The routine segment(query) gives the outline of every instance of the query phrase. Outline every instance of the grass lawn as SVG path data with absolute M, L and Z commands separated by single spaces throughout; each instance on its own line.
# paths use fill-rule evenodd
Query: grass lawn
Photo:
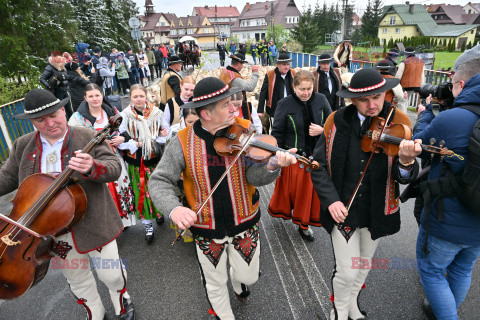
M 434 69 L 438 69 L 451 67 L 453 70 L 453 66 L 455 61 L 463 52 L 435 52 L 435 56 Z

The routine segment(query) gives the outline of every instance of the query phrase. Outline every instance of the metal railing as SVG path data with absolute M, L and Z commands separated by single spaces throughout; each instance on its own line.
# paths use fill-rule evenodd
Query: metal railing
M 31 120 L 19 120 L 14 118 L 13 116 L 24 112 L 24 99 L 20 99 L 7 104 L 5 104 L 0 106 L 0 162 L 4 162 L 8 157 L 9 150 L 11 149 L 14 140 L 23 135 L 30 132 L 34 131 L 34 128 L 30 121 Z

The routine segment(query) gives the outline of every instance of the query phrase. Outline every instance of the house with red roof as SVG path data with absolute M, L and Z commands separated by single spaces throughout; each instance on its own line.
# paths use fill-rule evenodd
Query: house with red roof
M 146 10 L 144 15 L 139 15 L 138 17 L 141 23 L 140 29 L 142 34 L 142 40 L 147 44 L 153 45 L 162 43 L 167 44 L 171 42 L 171 40 L 169 36 L 170 32 L 170 26 L 173 19 L 177 19 L 177 16 L 173 13 L 157 13 L 154 11 L 154 7 L 151 0 L 145 0 L 145 6 Z
M 270 1 L 254 3 L 251 4 L 247 2 L 240 15 L 231 28 L 233 35 L 238 37 L 241 42 L 252 40 L 259 41 L 266 36 L 267 29 L 272 23 L 277 24 L 281 24 L 288 30 L 293 29 L 297 24 L 301 14 L 296 5 L 294 0 L 273 0 L 275 1 Z
M 194 7 L 192 14 L 192 16 L 206 16 L 214 29 L 214 32 L 218 41 L 223 41 L 230 37 L 232 24 L 237 20 L 240 14 L 237 8 L 233 6 L 229 6 L 223 7 L 217 5 L 210 7 L 206 5 L 202 7 Z

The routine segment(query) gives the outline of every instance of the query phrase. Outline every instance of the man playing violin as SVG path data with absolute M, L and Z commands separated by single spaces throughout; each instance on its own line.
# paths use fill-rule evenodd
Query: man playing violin
M 314 150 L 314 159 L 319 162 L 320 169 L 311 173 L 312 180 L 321 203 L 321 211 L 320 220 L 323 226 L 331 236 L 335 259 L 335 265 L 332 280 L 332 295 L 333 307 L 330 318 L 339 320 L 356 319 L 366 319 L 366 314 L 359 308 L 357 299 L 370 269 L 371 261 L 379 242 L 379 238 L 398 232 L 400 227 L 399 202 L 399 183 L 408 183 L 414 179 L 418 172 L 418 165 L 414 158 L 421 152 L 420 141 L 402 140 L 397 157 L 389 157 L 381 150 L 373 155 L 368 167 L 366 167 L 372 152 L 362 151 L 361 141 L 364 134 L 369 128 L 371 120 L 378 116 L 388 119 L 389 123 L 402 123 L 410 128 L 411 122 L 406 114 L 394 107 L 389 118 L 390 104 L 384 101 L 385 92 L 398 85 L 399 79 L 384 79 L 376 69 L 362 69 L 353 75 L 349 87 L 336 92 L 339 97 L 352 99 L 352 104 L 333 113 L 326 120 L 323 133 Z M 360 184 L 360 179 L 365 170 L 365 175 Z
M 95 279 L 91 271 L 90 258 L 98 260 L 120 261 L 116 240 L 123 227 L 122 223 L 106 183 L 117 179 L 122 169 L 118 159 L 106 142 L 102 142 L 89 153 L 84 153 L 80 151 L 89 143 L 95 134 L 93 130 L 77 127 L 68 127 L 64 107 L 69 99 L 59 100 L 48 91 L 36 88 L 27 93 L 25 99 L 25 112 L 14 117 L 18 119 L 30 119 L 37 131 L 25 135 L 17 139 L 14 143 L 8 159 L 0 170 L 0 195 L 4 195 L 17 189 L 24 179 L 32 174 L 41 173 L 60 172 L 68 168 L 76 171 L 72 177 L 77 179 L 86 194 L 87 204 L 85 217 L 71 228 L 67 233 L 56 237 L 50 250 L 56 258 L 55 263 L 56 267 L 61 269 L 79 303 L 84 306 L 87 313 L 87 319 L 100 320 L 106 318 L 105 309 L 98 292 Z M 108 287 L 114 308 L 119 319 L 134 319 L 134 309 L 126 289 L 126 273 L 122 266 L 105 268 L 103 263 L 96 270 L 98 278 Z
M 251 122 L 234 116 L 237 109 L 231 102 L 231 95 L 241 91 L 241 88 L 231 89 L 218 78 L 210 77 L 200 80 L 194 91 L 193 102 L 184 104 L 182 108 L 194 108 L 200 119 L 191 126 L 180 131 L 167 147 L 161 161 L 152 175 L 149 184 L 150 195 L 155 203 L 162 212 L 168 213 L 173 222 L 181 229 L 190 228 L 195 239 L 197 256 L 211 309 L 210 313 L 223 320 L 234 318 L 230 303 L 227 285 L 228 278 L 227 259 L 230 266 L 230 278 L 237 298 L 243 301 L 250 295 L 249 287 L 258 280 L 260 247 L 259 234 L 259 194 L 255 187 L 271 183 L 279 176 L 280 168 L 296 163 L 295 157 L 291 153 L 279 152 L 264 165 L 255 165 L 242 154 L 229 173 L 198 215 L 192 210 L 198 210 L 226 169 L 234 161 L 234 156 L 219 156 L 213 146 L 216 137 L 225 137 L 229 127 L 236 124 L 250 130 Z M 175 194 L 175 188 L 181 175 L 189 208 L 182 206 Z

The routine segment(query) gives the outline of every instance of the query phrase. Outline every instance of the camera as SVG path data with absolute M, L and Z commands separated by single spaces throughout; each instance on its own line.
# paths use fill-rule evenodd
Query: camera
M 433 85 L 428 83 L 422 84 L 420 90 L 419 89 L 419 94 L 422 99 L 426 99 L 430 94 L 435 98 L 443 100 L 453 100 L 454 98 L 452 92 L 452 87 L 453 87 L 452 83 L 446 82 L 439 85 Z

